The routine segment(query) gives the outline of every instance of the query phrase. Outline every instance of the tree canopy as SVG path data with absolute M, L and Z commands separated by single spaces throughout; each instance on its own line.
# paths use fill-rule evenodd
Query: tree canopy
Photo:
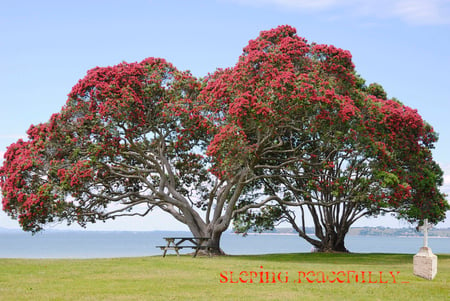
M 216 132 L 214 123 L 210 121 L 197 100 L 202 83 L 186 72 L 181 72 L 163 59 L 150 58 L 138 63 L 123 63 L 112 67 L 94 68 L 74 86 L 65 105 L 59 113 L 53 115 L 48 122 L 30 127 L 27 141 L 20 140 L 8 148 L 1 172 L 4 210 L 18 220 L 25 231 L 39 232 L 48 222 L 65 221 L 69 224 L 75 222 L 83 226 L 87 224 L 123 216 L 146 215 L 156 208 L 163 210 L 187 226 L 196 237 L 212 237 L 208 244 L 218 253 L 222 252 L 219 245 L 221 233 L 227 229 L 235 212 L 246 210 L 234 206 L 241 195 L 248 194 L 243 188 L 251 181 L 252 173 L 250 168 L 242 168 L 234 174 L 225 175 L 211 164 L 211 159 L 207 154 L 207 149 Z
M 434 223 L 444 219 L 449 206 L 439 189 L 444 173 L 433 160 L 431 151 L 438 136 L 416 111 L 387 96 L 379 84 L 367 85 L 356 72 L 349 52 L 332 46 L 309 43 L 290 26 L 282 26 L 261 33 L 259 37 L 250 41 L 234 67 L 218 70 L 203 79 L 196 79 L 188 72 L 182 72 L 163 59 L 149 58 L 139 63 L 124 63 L 111 67 L 94 68 L 74 86 L 65 105 L 45 123 L 29 127 L 27 141 L 20 140 L 9 147 L 0 171 L 3 209 L 19 221 L 24 231 L 39 231 L 49 222 L 65 221 L 82 224 L 129 215 L 146 215 L 157 207 L 188 226 L 194 236 L 211 237 L 210 245 L 220 253 L 220 237 L 234 218 L 236 230 L 246 232 L 251 228 L 264 229 L 284 220 L 290 222 L 300 235 L 321 250 L 345 250 L 344 238 L 350 226 L 362 216 L 393 212 L 413 223 L 427 218 Z M 305 210 L 310 212 L 316 226 L 315 239 L 305 233 Z
M 321 250 L 336 250 L 345 251 L 344 238 L 350 226 L 362 216 L 391 212 L 412 222 L 417 222 L 427 218 L 435 223 L 445 218 L 445 211 L 450 208 L 439 188 L 442 183 L 442 171 L 433 160 L 431 150 L 438 139 L 431 126 L 424 122 L 417 112 L 394 99 L 387 99 L 387 94 L 379 84 L 365 85 L 364 80 L 355 71 L 350 52 L 328 45 L 308 44 L 306 40 L 297 36 L 294 27 L 281 26 L 273 30 L 262 32 L 258 38 L 249 42 L 236 66 L 214 75 L 206 88 L 211 104 L 220 108 L 226 117 L 222 130 L 228 133 L 231 128 L 234 134 L 218 142 L 214 157 L 229 168 L 229 161 L 238 162 L 246 155 L 259 159 L 254 170 L 260 177 L 266 193 L 278 196 L 278 205 L 243 214 L 235 223 L 238 230 L 245 232 L 250 228 L 273 227 L 273 222 L 284 220 L 290 222 L 300 235 Z M 306 235 L 304 215 L 305 210 L 309 211 L 316 227 L 315 238 Z M 292 207 L 300 207 L 300 220 L 295 217 Z M 271 145 L 262 150 L 260 140 Z

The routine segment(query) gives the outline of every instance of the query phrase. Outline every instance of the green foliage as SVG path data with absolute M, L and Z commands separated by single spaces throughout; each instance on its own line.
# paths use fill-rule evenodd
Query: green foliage
M 367 88 L 367 93 L 374 96 L 379 99 L 383 100 L 387 100 L 387 93 L 386 93 L 381 85 L 377 83 L 371 83 Z
M 397 175 L 384 171 L 379 171 L 376 177 L 380 179 L 381 183 L 381 185 L 383 188 L 396 186 L 397 185 L 399 184 L 399 179 Z
M 282 211 L 281 206 L 273 205 L 263 207 L 259 210 L 249 210 L 242 214 L 235 216 L 233 223 L 233 229 L 236 233 L 243 234 L 245 237 L 249 231 L 252 231 L 260 233 L 264 231 L 270 230 L 274 230 L 275 226 L 275 222 L 281 219 L 282 215 Z M 238 205 L 244 205 L 244 201 Z

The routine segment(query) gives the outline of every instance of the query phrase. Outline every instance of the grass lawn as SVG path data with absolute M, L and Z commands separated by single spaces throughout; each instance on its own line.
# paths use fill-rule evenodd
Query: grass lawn
M 450 254 L 438 254 L 438 273 L 435 279 L 430 281 L 412 275 L 412 265 L 413 255 L 403 254 L 336 254 L 298 253 L 243 256 L 203 257 L 192 258 L 188 255 L 179 256 L 99 259 L 0 259 L 0 300 L 398 300 L 450 300 Z

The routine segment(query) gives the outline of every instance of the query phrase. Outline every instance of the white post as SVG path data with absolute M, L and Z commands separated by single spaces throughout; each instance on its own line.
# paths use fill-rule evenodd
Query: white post
M 424 243 L 423 241 L 424 246 L 420 248 L 419 252 L 415 255 L 413 261 L 414 267 L 413 271 L 414 275 L 430 280 L 434 278 L 437 273 L 437 256 L 433 254 L 431 248 L 428 247 L 428 230 L 432 227 L 428 223 L 428 219 L 424 219 L 423 225 L 418 229 L 424 231 Z
M 424 232 L 424 247 L 428 247 L 428 219 L 425 219 L 422 228 Z

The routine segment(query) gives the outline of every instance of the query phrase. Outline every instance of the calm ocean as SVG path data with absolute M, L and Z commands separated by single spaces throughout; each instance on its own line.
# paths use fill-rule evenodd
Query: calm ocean
M 166 244 L 162 237 L 171 236 L 190 236 L 189 232 L 158 231 L 146 232 L 116 231 L 112 232 L 92 231 L 48 231 L 32 236 L 28 233 L 17 231 L 0 232 L 0 258 L 99 258 L 162 255 L 160 249 L 154 246 Z M 290 253 L 311 252 L 311 246 L 302 239 L 295 235 L 282 235 L 272 234 L 250 235 L 243 237 L 230 233 L 225 233 L 222 238 L 221 247 L 229 255 L 249 254 Z M 346 236 L 346 246 L 351 252 L 364 253 L 400 253 L 415 254 L 423 244 L 423 239 L 419 237 L 359 236 Z M 429 238 L 429 245 L 435 254 L 450 254 L 450 238 Z

